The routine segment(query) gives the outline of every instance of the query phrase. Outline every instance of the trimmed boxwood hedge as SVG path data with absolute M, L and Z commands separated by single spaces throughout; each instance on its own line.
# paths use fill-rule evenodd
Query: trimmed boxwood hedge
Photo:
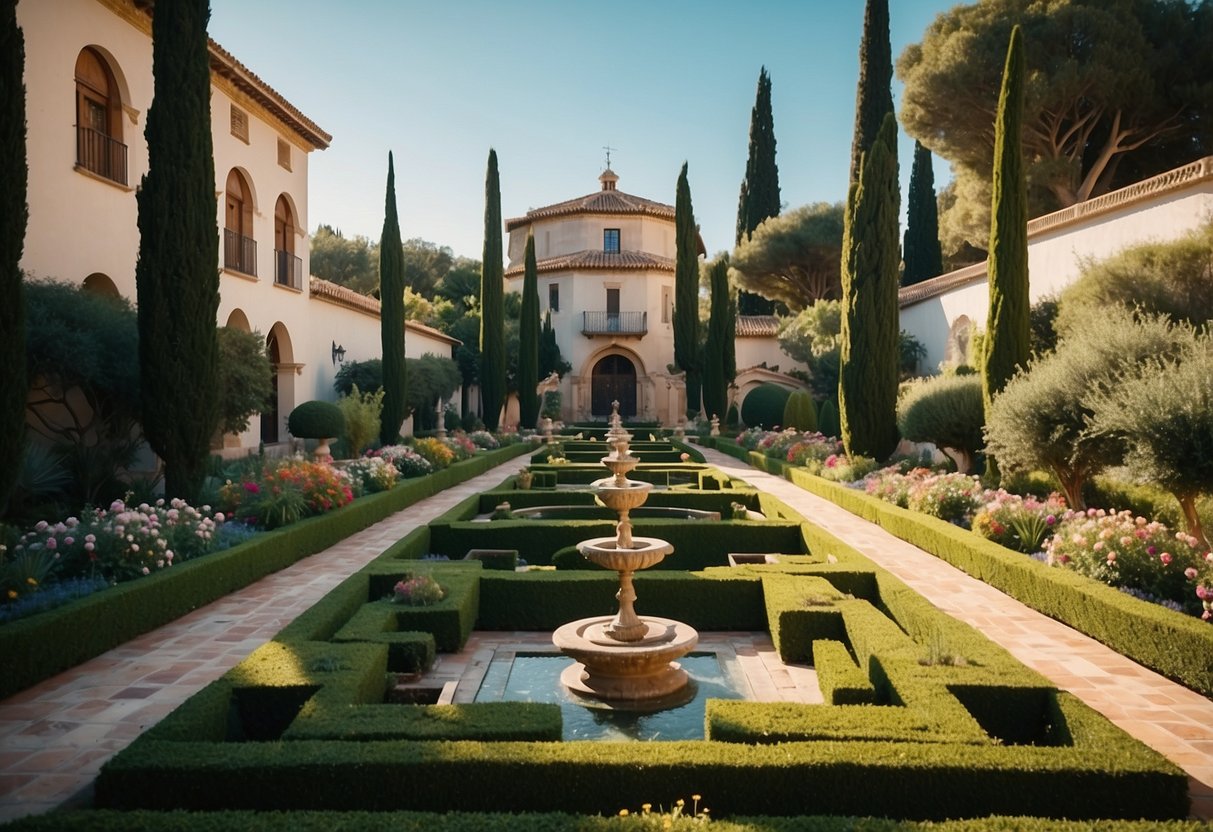
M 754 466 L 780 476 L 886 529 L 893 535 L 919 547 L 1040 612 L 1065 623 L 1130 658 L 1206 696 L 1213 696 L 1213 627 L 1197 619 L 1136 598 L 1074 572 L 1051 567 L 933 517 L 905 509 L 816 476 L 803 469 L 751 452 L 728 440 L 717 440 L 716 448 Z
M 0 697 L 5 697 L 96 656 L 326 548 L 408 506 L 480 474 L 529 450 L 529 445 L 515 445 L 482 453 L 427 476 L 407 481 L 391 490 L 362 498 L 338 510 L 255 536 L 246 542 L 223 551 L 178 564 L 170 569 L 96 593 L 62 606 L 0 626 Z

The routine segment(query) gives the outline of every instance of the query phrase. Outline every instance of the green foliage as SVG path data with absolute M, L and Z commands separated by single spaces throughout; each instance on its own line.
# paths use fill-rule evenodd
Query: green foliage
M 405 359 L 404 272 L 403 255 L 395 193 L 393 155 L 389 152 L 384 221 L 380 242 L 380 276 L 382 375 L 383 403 L 380 419 L 380 441 L 384 444 L 395 443 L 407 413 L 408 392 L 407 385 L 407 367 Z
M 215 322 L 219 301 L 217 209 L 211 127 L 211 79 L 206 28 L 209 15 L 208 0 L 170 0 L 158 7 L 152 23 L 153 102 L 145 120 L 149 168 L 136 192 L 140 241 L 136 272 L 139 343 L 138 348 L 143 396 L 142 421 L 146 441 L 164 463 L 166 496 L 194 501 L 203 483 L 212 438 L 220 422 L 218 347 Z
M 538 419 L 540 403 L 536 388 L 540 379 L 539 370 L 540 335 L 539 302 L 537 283 L 537 270 L 533 234 L 528 234 L 525 254 L 524 281 L 519 336 L 520 350 L 518 366 L 518 384 L 520 411 L 519 424 L 524 428 L 535 428 Z
M 794 428 L 803 432 L 812 432 L 818 429 L 817 408 L 815 402 L 809 392 L 804 390 L 796 390 L 791 394 L 786 402 L 781 423 L 784 428 Z
M 942 251 L 939 236 L 938 210 L 934 182 L 931 153 L 916 139 L 909 190 L 907 224 L 903 245 L 904 269 L 901 280 L 902 286 L 909 286 L 943 273 Z
M 349 394 L 343 395 L 337 400 L 337 407 L 342 413 L 344 424 L 343 436 L 349 457 L 358 457 L 364 448 L 372 442 L 380 433 L 380 417 L 384 392 L 381 388 L 373 392 L 362 393 L 354 383 Z
M 560 420 L 562 411 L 562 393 L 558 390 L 544 392 L 543 400 L 540 415 L 545 418 L 550 418 L 554 420 Z
M 294 408 L 288 418 L 288 431 L 296 437 L 317 439 L 341 437 L 344 429 L 344 417 L 340 408 L 331 402 L 315 400 L 302 403 Z
M 322 223 L 311 237 L 309 251 L 311 273 L 321 278 L 347 287 L 363 294 L 369 294 L 379 286 L 378 267 L 379 252 L 377 243 L 373 243 L 363 236 L 356 236 L 351 239 L 345 238 L 340 231 Z
M 844 205 L 820 202 L 807 205 L 765 220 L 744 240 L 739 243 L 733 255 L 732 266 L 738 287 L 784 303 L 792 310 L 802 310 L 821 300 L 838 298 L 840 294 L 840 266 L 844 219 Z
M 265 340 L 259 332 L 247 332 L 230 327 L 220 327 L 217 332 L 219 355 L 219 388 L 221 408 L 220 430 L 224 433 L 240 433 L 247 429 L 250 415 L 269 409 L 274 391 L 272 379 L 274 372 L 266 353 Z
M 693 418 L 701 412 L 701 383 L 702 357 L 699 347 L 699 315 L 698 292 L 699 284 L 698 243 L 699 237 L 694 217 L 690 190 L 687 178 L 687 165 L 684 161 L 677 181 L 676 210 L 676 253 L 673 321 L 675 366 L 686 374 L 687 416 Z
M 1055 350 L 1058 342 L 1057 321 L 1059 310 L 1059 303 L 1055 297 L 1045 297 L 1032 304 L 1029 313 L 1030 341 L 1030 352 L 1033 360 L 1043 356 Z
M 335 376 L 333 386 L 336 393 L 340 396 L 351 394 L 354 387 L 367 391 L 376 391 L 382 389 L 382 359 L 369 359 L 364 361 L 353 361 L 342 364 Z
M 440 400 L 450 398 L 461 383 L 461 376 L 458 365 L 454 360 L 427 353 L 418 359 L 406 359 L 410 380 L 406 402 L 414 417 L 414 430 L 426 430 L 437 427 L 437 405 Z
M 860 72 L 857 90 L 855 123 L 851 153 L 849 181 L 853 184 L 859 183 L 862 175 L 863 158 L 872 148 L 878 139 L 885 117 L 894 113 L 891 91 L 893 69 L 890 44 L 888 0 L 866 0 L 863 30 L 859 59 Z
M 771 79 L 764 66 L 760 69 L 755 101 L 751 115 L 749 146 L 745 175 L 740 188 L 735 244 L 739 247 L 766 219 L 778 216 L 781 210 L 771 96 Z M 738 302 L 741 315 L 765 315 L 774 313 L 775 306 L 773 301 L 758 294 L 743 291 Z
M 995 397 L 1020 368 L 1027 365 L 1030 354 L 1027 236 L 1027 201 L 1021 142 L 1025 77 L 1022 30 L 1017 26 L 1012 29 L 997 112 L 990 254 L 988 263 L 989 283 L 989 310 L 981 364 L 984 406 L 988 412 Z
M 2 514 L 16 482 L 24 446 L 26 398 L 27 389 L 24 282 L 20 264 L 28 218 L 25 95 L 23 83 L 24 63 L 24 38 L 16 21 L 16 2 L 5 0 L 0 6 L 0 181 L 5 183 L 0 204 L 0 296 L 5 300 L 0 306 L 0 343 L 5 359 L 0 365 L 0 510 Z
M 818 420 L 818 431 L 828 437 L 839 438 L 841 430 L 837 408 L 832 398 L 823 400 L 819 409 Z
M 738 426 L 740 417 L 736 403 L 734 402 L 729 405 L 725 421 L 726 426 L 730 428 L 734 428 Z
M 707 338 L 704 361 L 705 367 L 702 398 L 707 415 L 721 417 L 725 412 L 728 401 L 728 380 L 725 367 L 729 320 L 733 317 L 733 303 L 728 278 L 728 257 L 723 255 L 711 266 L 710 283 L 711 311 L 707 331 Z
M 554 329 L 551 323 L 551 314 L 549 309 L 545 314 L 540 337 L 539 350 L 539 364 L 538 379 L 547 378 L 553 371 L 562 376 L 571 371 L 571 364 L 563 359 L 556 338 Z
M 971 458 L 983 448 L 984 413 L 981 380 L 975 375 L 952 375 L 931 377 L 911 382 L 904 387 L 898 402 L 898 428 L 903 437 L 914 442 L 930 442 L 941 448 L 954 449 Z M 961 473 L 969 473 L 966 465 Z
M 504 330 L 502 244 L 502 228 L 498 166 L 496 151 L 490 148 L 486 177 L 485 230 L 480 295 L 481 325 L 479 343 L 481 358 L 480 384 L 483 416 L 487 429 L 491 431 L 497 430 L 507 391 L 506 355 Z
M 776 384 L 764 383 L 750 391 L 742 401 L 740 414 L 742 422 L 746 427 L 761 427 L 772 429 L 782 425 L 784 411 L 791 394 L 789 389 Z
M 900 260 L 898 241 L 899 207 L 895 120 L 890 112 L 871 151 L 864 154 L 861 175 L 849 194 L 843 246 L 843 294 L 838 397 L 842 440 L 848 456 L 870 456 L 883 461 L 897 445 L 896 406 L 899 361 L 898 326 L 898 272 Z M 869 10 L 876 6 L 888 7 L 878 0 L 871 0 Z

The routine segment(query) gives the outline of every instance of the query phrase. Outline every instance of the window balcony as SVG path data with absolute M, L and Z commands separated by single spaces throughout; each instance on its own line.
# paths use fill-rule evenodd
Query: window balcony
M 224 268 L 254 277 L 257 275 L 256 262 L 256 240 L 246 237 L 230 229 L 224 228 Z
M 589 338 L 598 335 L 615 336 L 619 335 L 641 337 L 647 334 L 647 312 L 642 311 L 630 312 L 596 312 L 584 311 L 582 333 Z
M 298 290 L 302 290 L 302 261 L 300 257 L 294 256 L 292 252 L 274 249 L 275 263 L 275 284 Z
M 85 126 L 77 126 L 77 166 L 99 176 L 125 186 L 128 180 L 127 159 L 127 146 L 102 132 Z

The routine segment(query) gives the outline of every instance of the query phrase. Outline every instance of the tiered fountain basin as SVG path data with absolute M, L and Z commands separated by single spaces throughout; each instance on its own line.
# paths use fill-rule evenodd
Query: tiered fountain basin
M 546 520 L 550 521 L 565 520 L 598 520 L 615 519 L 615 513 L 604 507 L 582 505 L 547 505 L 511 509 L 512 519 Z M 631 516 L 639 519 L 692 520 L 721 520 L 720 512 L 714 511 L 678 507 L 640 506 L 631 510 Z

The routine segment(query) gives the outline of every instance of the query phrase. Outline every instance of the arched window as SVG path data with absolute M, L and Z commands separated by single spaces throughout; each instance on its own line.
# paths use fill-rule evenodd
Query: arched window
M 77 144 L 77 166 L 123 185 L 127 185 L 127 147 L 122 142 L 122 109 L 117 85 L 112 71 L 103 57 L 93 48 L 85 48 L 78 55 L 75 71 Z
M 275 283 L 301 290 L 302 264 L 301 258 L 295 256 L 295 224 L 290 205 L 284 194 L 279 196 L 275 209 Z
M 235 168 L 229 172 L 225 188 L 224 268 L 256 277 L 256 244 L 253 238 L 252 224 L 252 193 L 243 175 Z

